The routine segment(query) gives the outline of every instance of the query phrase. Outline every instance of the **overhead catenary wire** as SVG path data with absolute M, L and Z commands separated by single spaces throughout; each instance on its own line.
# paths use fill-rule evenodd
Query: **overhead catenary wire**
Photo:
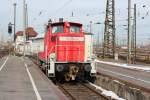
M 67 0 L 65 3 L 53 12 L 55 16 L 57 14 L 67 6 L 74 0 Z
M 53 15 L 54 16 L 60 12 L 62 10 L 74 0 L 67 0 L 64 4 L 54 11 L 53 12 L 52 16 Z M 33 21 L 36 21 L 38 18 L 39 17 L 43 14 L 43 10 L 41 10 L 38 14 L 38 16 L 33 18 Z

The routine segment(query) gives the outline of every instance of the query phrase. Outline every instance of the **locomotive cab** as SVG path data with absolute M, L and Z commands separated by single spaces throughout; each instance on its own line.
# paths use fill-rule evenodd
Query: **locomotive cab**
M 78 79 L 87 80 L 91 79 L 92 75 L 95 75 L 96 72 L 95 65 L 92 61 L 87 60 L 84 56 L 88 54 L 85 54 L 87 50 L 84 49 L 88 49 L 85 47 L 86 43 L 85 43 L 87 40 L 82 30 L 82 24 L 70 22 L 59 22 L 57 23 L 52 23 L 49 27 L 48 31 L 45 36 L 44 41 L 44 48 L 43 57 L 41 53 L 41 56 L 38 58 L 42 59 L 42 66 L 44 63 L 44 66 L 46 73 L 48 77 L 56 77 L 57 80 L 64 80 L 69 81 Z

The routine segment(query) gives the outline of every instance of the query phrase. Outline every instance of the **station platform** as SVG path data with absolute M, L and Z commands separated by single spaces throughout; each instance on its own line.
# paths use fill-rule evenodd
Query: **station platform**
M 4 56 L 1 60 L 0 58 L 0 100 L 67 100 L 67 97 L 51 82 L 42 72 L 29 58 L 26 58 L 14 56 L 9 56 L 5 57 Z

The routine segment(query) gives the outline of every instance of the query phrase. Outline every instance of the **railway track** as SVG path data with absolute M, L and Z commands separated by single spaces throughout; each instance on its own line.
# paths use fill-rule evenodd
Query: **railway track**
M 56 83 L 61 91 L 70 99 L 68 100 L 110 100 L 110 98 L 105 96 L 101 94 L 101 92 L 96 90 L 95 87 L 94 87 L 87 83 L 80 83 L 82 82 L 78 83 L 57 83 L 56 81 Z M 34 57 L 30 57 L 31 60 L 38 66 L 38 65 L 35 58 Z
M 110 98 L 106 97 L 99 92 L 100 91 L 95 90 L 95 88 L 94 88 L 87 83 L 79 83 L 73 84 L 69 83 L 65 83 L 63 84 L 58 84 L 58 86 L 67 97 L 71 100 L 110 100 Z
M 95 89 L 96 88 L 87 83 L 80 83 L 82 82 L 78 83 L 70 83 L 72 82 L 66 83 L 57 83 L 56 81 L 56 84 L 59 88 L 69 99 L 70 100 L 111 100 L 110 98 L 105 96 L 101 94 L 101 91 L 98 91 Z M 36 58 L 29 58 L 37 65 L 38 65 L 35 59 Z

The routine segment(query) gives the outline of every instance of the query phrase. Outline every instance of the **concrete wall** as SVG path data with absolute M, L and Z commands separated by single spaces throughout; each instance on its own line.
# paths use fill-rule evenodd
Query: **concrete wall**
M 143 91 L 132 86 L 127 85 L 116 80 L 114 80 L 106 76 L 100 75 L 96 77 L 98 78 L 97 79 L 95 83 L 95 84 L 102 87 L 106 89 L 114 92 L 119 96 L 127 100 L 150 100 L 150 93 L 147 93 Z

